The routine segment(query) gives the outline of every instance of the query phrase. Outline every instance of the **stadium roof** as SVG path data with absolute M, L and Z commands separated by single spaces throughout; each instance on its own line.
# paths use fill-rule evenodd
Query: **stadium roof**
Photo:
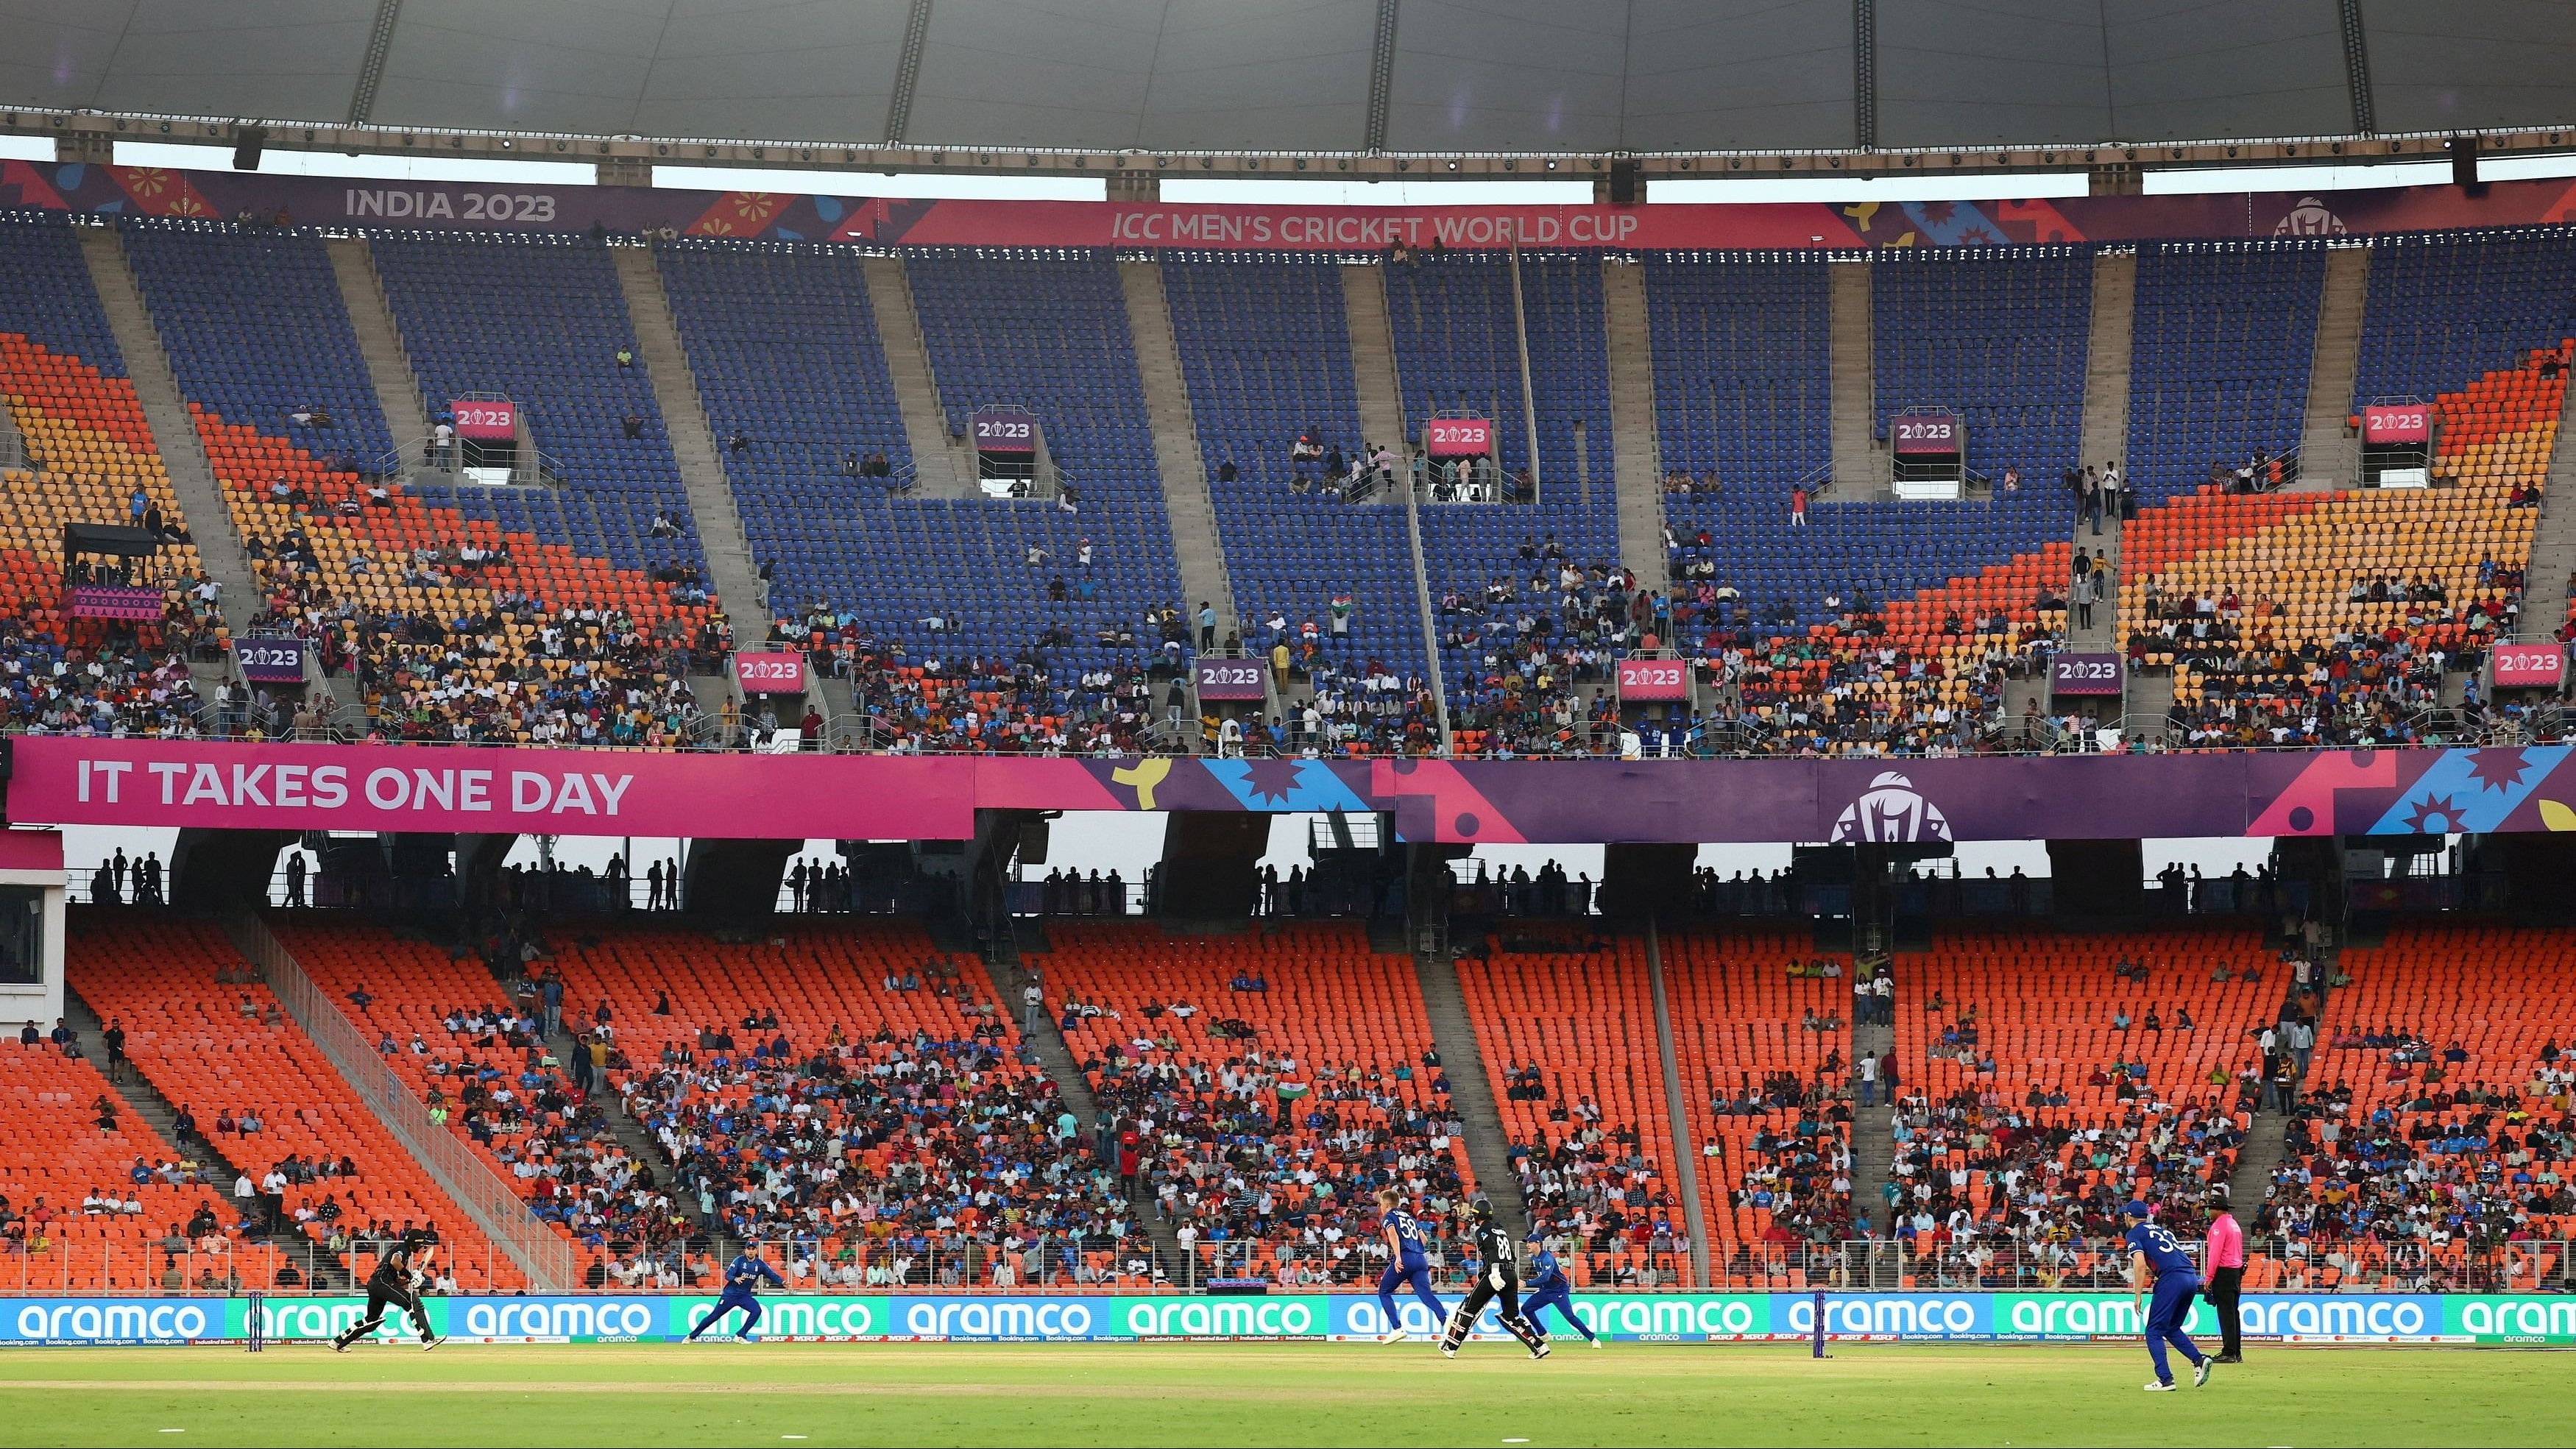
M 221 0 L 0 0 L 0 106 L 337 124 L 653 137 L 1154 151 L 1637 152 L 1956 146 L 2331 136 L 2576 123 L 2576 19 L 2567 0 L 1775 0 Z

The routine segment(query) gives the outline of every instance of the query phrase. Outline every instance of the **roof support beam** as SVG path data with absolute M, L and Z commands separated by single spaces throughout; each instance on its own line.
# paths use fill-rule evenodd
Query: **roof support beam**
M 376 12 L 352 97 L 348 123 L 352 127 L 366 124 L 370 118 L 398 22 L 401 0 L 378 0 Z
M 921 60 L 931 16 L 932 0 L 911 0 L 900 59 L 886 124 L 885 137 L 889 146 L 901 143 L 906 135 Z
M 2364 26 L 2360 0 L 2339 0 L 2339 15 L 2354 133 L 2365 136 L 2377 134 Z
M 1876 150 L 1875 0 L 1854 0 L 1853 26 L 1855 146 L 1864 151 Z
M 1307 170 L 1360 179 L 1437 181 L 1528 180 L 1551 169 L 1569 176 L 1606 176 L 1615 159 L 1635 160 L 1649 179 L 1704 176 L 1901 176 L 2087 171 L 2116 163 L 2153 170 L 2444 160 L 2455 131 L 2118 143 L 1740 151 L 1538 152 L 1083 150 L 909 142 L 901 144 L 586 135 L 555 132 L 475 130 L 308 121 L 0 107 L 0 137 L 47 137 L 59 145 L 132 140 L 207 146 L 204 167 L 222 169 L 242 127 L 261 125 L 267 150 L 603 163 L 631 160 L 655 167 L 756 167 L 765 169 L 1101 177 L 1123 170 L 1269 179 Z M 2576 124 L 2478 131 L 2483 156 L 2576 154 Z
M 1398 24 L 1398 0 L 1378 0 L 1365 131 L 1364 150 L 1372 155 L 1382 153 L 1385 149 L 1391 99 L 1392 73 Z

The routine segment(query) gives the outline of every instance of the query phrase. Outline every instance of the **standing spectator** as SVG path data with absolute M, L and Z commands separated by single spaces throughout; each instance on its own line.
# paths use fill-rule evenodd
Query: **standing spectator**
M 431 437 L 433 463 L 443 471 L 453 471 L 455 464 L 454 448 L 456 435 L 452 422 L 443 417 L 434 425 Z
M 2295 1064 L 2298 1075 L 2303 1078 L 2307 1073 L 2314 1042 L 2314 1028 L 2303 1015 L 2291 1019 L 2283 1029 L 2282 1038 L 2288 1054 Z
M 303 852 L 299 850 L 289 851 L 286 869 L 286 907 L 300 909 L 305 905 L 305 894 L 307 871 Z
M 1864 1052 L 1854 1066 L 1854 1076 L 1861 1106 L 1867 1107 L 1876 1105 L 1876 1090 L 1878 1061 L 1874 1052 Z
M 1202 600 L 1197 613 L 1198 627 L 1198 650 L 1203 653 L 1212 650 L 1214 646 L 1216 623 L 1216 614 L 1210 601 Z
M 1809 498 L 1806 488 L 1802 485 L 1793 485 L 1790 497 L 1789 520 L 1790 526 L 1802 528 L 1806 526 L 1806 516 Z

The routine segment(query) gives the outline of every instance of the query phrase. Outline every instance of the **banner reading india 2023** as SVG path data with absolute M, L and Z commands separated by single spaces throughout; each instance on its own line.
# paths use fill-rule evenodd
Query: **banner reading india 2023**
M 1373 1295 L 1321 1294 L 1210 1298 L 1064 1295 L 782 1295 L 763 1299 L 762 1338 L 804 1341 L 1128 1342 L 1158 1340 L 1362 1340 L 1378 1338 L 1389 1326 Z M 2248 1339 L 2319 1343 L 2416 1343 L 2576 1346 L 2576 1295 L 2251 1295 L 2243 1301 L 2243 1327 Z M 1836 1340 L 2062 1342 L 2135 1339 L 2141 1327 L 2129 1294 L 1968 1292 L 1955 1294 L 1828 1293 L 1823 1301 L 1825 1335 Z M 465 1341 L 499 1343 L 672 1342 L 686 1337 L 717 1305 L 712 1296 L 616 1295 L 431 1298 L 427 1305 L 433 1331 Z M 0 1344 L 192 1343 L 245 1340 L 254 1326 L 248 1298 L 0 1297 Z M 1817 1329 L 1815 1294 L 1577 1294 L 1577 1315 L 1586 1326 L 1615 1342 L 1803 1342 Z M 268 1296 L 259 1303 L 258 1336 L 280 1344 L 324 1340 L 360 1321 L 362 1298 L 323 1296 Z M 1397 1322 L 1418 1340 L 1438 1331 L 1427 1310 L 1407 1300 Z M 2188 1331 L 2216 1335 L 2215 1311 L 2196 1304 Z M 410 1336 L 409 1322 L 397 1318 L 377 1332 L 389 1343 Z M 1489 1310 L 1478 1326 L 1478 1337 L 1502 1336 Z M 1547 1328 L 1562 1338 L 1572 1330 L 1552 1319 Z

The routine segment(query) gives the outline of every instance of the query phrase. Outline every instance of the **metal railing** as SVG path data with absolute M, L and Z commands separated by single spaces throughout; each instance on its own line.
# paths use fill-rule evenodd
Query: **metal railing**
M 431 1119 L 428 1108 L 385 1067 L 361 1032 L 317 986 L 259 918 L 244 906 L 226 913 L 224 927 L 238 949 L 253 963 L 286 1010 L 372 1112 L 490 1240 L 507 1252 L 536 1287 L 559 1291 L 574 1283 L 571 1243 L 532 1215 L 512 1184 L 474 1154 L 461 1139 Z
M 758 1237 L 744 1244 L 777 1269 L 791 1291 L 818 1289 L 933 1289 L 952 1292 L 1014 1292 L 1037 1288 L 1058 1292 L 1188 1292 L 1193 1274 L 1185 1266 L 1178 1271 L 1142 1232 L 1115 1235 L 1052 1232 L 994 1242 L 928 1234 L 917 1244 L 900 1228 L 881 1238 L 861 1229 L 787 1238 Z M 610 1252 L 584 1271 L 584 1287 L 667 1286 L 668 1252 L 642 1252 L 622 1257 Z
M 171 1248 L 149 1239 L 100 1240 L 88 1235 L 90 1218 L 75 1206 L 53 1228 L 41 1230 L 22 1222 L 0 1241 L 0 1293 L 199 1296 L 246 1292 L 349 1292 L 365 1282 L 389 1241 L 356 1238 L 337 1248 L 296 1228 L 291 1222 L 226 1223 L 227 1232 L 171 1239 L 186 1245 Z M 436 1260 L 436 1281 L 467 1293 L 511 1291 L 524 1275 L 486 1241 L 478 1246 L 443 1243 Z M 208 1185 L 207 1201 L 232 1201 L 229 1193 Z
M 1373 1290 L 1385 1259 L 1373 1240 L 1345 1240 L 1338 1248 L 1264 1237 L 1188 1243 L 1177 1257 L 1158 1250 L 1139 1233 L 1120 1238 L 1055 1234 L 990 1242 L 941 1236 L 917 1244 L 845 1230 L 831 1235 L 756 1239 L 746 1245 L 772 1263 L 792 1290 L 933 1288 L 950 1292 L 1191 1293 L 1233 1283 L 1321 1291 Z M 2129 1250 L 2122 1239 L 2021 1242 L 1874 1239 L 1796 1243 L 1713 1243 L 1706 1278 L 1695 1270 L 1686 1240 L 1675 1235 L 1649 1247 L 1596 1244 L 1560 1235 L 1545 1240 L 1575 1291 L 2131 1291 Z M 2576 1288 L 2576 1242 L 2527 1240 L 2475 1240 L 2440 1249 L 2409 1242 L 2382 1245 L 2248 1237 L 2245 1288 L 2248 1292 L 2339 1293 L 2570 1293 Z M 604 1255 L 585 1274 L 585 1287 L 687 1286 L 673 1251 L 661 1249 Z M 1434 1289 L 1454 1294 L 1467 1288 L 1475 1266 L 1457 1244 L 1434 1240 L 1428 1252 Z M 2184 1234 L 2184 1249 L 2197 1265 L 2204 1255 L 2195 1235 Z

